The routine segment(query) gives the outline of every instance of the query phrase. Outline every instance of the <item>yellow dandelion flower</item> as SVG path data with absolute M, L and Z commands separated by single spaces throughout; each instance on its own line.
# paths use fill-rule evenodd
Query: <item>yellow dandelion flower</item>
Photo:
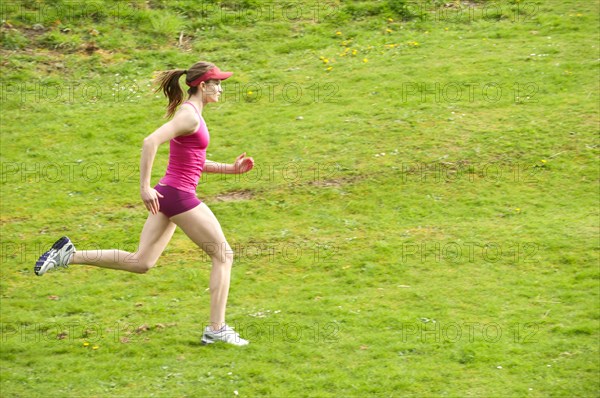
M 352 55 L 356 55 L 358 51 L 355 49 L 353 50 L 352 51 Z
M 100 346 L 96 346 L 96 345 L 92 347 L 93 350 L 97 350 L 99 347 Z
M 248 91 L 247 94 L 248 95 L 253 95 L 253 92 L 252 91 Z
M 83 345 L 85 347 L 89 346 L 89 342 L 84 342 Z
M 367 63 L 368 61 L 367 57 L 366 59 L 365 57 L 363 60 L 364 63 Z
M 324 64 L 325 64 L 329 63 L 329 59 L 325 58 L 323 60 Z
M 325 70 L 329 72 L 330 71 L 334 68 L 330 66 Z
M 391 33 L 394 31 L 391 29 L 387 28 L 386 31 L 387 33 Z
M 517 212 L 520 212 L 522 210 L 519 208 L 515 208 L 516 213 Z
M 336 35 L 341 35 L 342 34 L 339 30 L 338 32 L 337 30 Z
M 548 160 L 543 159 L 542 158 L 541 163 L 545 164 L 547 161 Z
M 391 18 L 388 18 L 388 22 L 393 22 L 395 21 Z

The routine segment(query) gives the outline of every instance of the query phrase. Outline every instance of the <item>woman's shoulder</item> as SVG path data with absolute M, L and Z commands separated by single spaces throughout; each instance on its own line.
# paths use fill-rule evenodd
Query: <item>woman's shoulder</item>
M 180 106 L 178 110 L 175 114 L 172 120 L 173 123 L 178 126 L 181 130 L 187 132 L 184 134 L 190 134 L 196 131 L 200 125 L 201 120 L 193 107 L 185 103 Z

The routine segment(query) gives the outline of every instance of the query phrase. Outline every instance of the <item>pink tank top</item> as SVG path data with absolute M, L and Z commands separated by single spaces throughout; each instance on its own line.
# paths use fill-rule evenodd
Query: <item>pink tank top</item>
M 200 124 L 197 130 L 193 133 L 186 135 L 176 137 L 170 140 L 170 146 L 169 159 L 165 175 L 160 181 L 161 184 L 170 186 L 174 188 L 188 192 L 195 192 L 206 160 L 206 150 L 210 139 L 208 130 L 204 120 L 199 112 L 193 104 L 187 101 L 183 104 L 188 104 L 192 106 L 196 112 L 200 120 Z

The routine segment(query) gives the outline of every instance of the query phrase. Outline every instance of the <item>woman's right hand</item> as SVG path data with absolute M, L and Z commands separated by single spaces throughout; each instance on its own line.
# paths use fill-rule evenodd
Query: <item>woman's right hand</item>
M 159 204 L 158 197 L 163 198 L 164 196 L 157 191 L 153 187 L 141 188 L 141 197 L 148 211 L 150 211 L 153 215 L 158 213 L 160 207 Z

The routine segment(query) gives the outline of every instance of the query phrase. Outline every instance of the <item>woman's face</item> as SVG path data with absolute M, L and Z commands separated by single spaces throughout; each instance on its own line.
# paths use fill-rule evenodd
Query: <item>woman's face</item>
M 221 81 L 219 80 L 209 80 L 204 82 L 203 97 L 204 102 L 207 103 L 214 102 L 218 102 L 220 96 L 222 92 Z

